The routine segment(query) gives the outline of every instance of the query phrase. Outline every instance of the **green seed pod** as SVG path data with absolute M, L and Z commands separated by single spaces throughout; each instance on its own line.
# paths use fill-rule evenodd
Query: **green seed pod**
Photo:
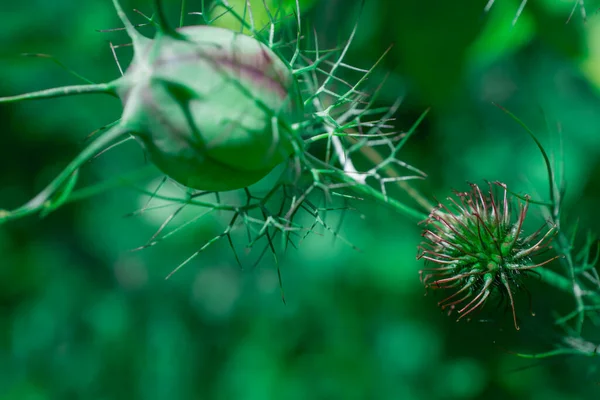
M 117 92 L 124 105 L 123 123 L 146 149 L 151 159 L 164 173 L 185 186 L 199 190 L 222 191 L 242 188 L 257 182 L 293 153 L 294 133 L 290 125 L 302 116 L 302 104 L 296 82 L 288 66 L 270 49 L 254 38 L 221 28 L 206 26 L 178 28 L 179 37 L 164 35 L 150 41 L 142 41 L 141 54 L 136 54 L 133 63 L 116 85 Z
M 553 257 L 536 264 L 531 258 L 548 250 L 553 237 L 556 233 L 556 227 L 552 226 L 542 235 L 543 228 L 528 236 L 523 236 L 523 225 L 527 214 L 529 203 L 527 197 L 524 203 L 518 201 L 518 211 L 514 219 L 512 202 L 509 198 L 506 184 L 495 183 L 502 191 L 502 197 L 498 198 L 490 183 L 489 193 L 485 194 L 473 183 L 471 193 L 456 193 L 458 201 L 449 197 L 451 204 L 447 206 L 440 204 L 431 213 L 426 221 L 427 227 L 423 233 L 425 241 L 420 248 L 419 258 L 441 265 L 439 267 L 421 270 L 421 280 L 426 288 L 452 290 L 453 294 L 438 303 L 443 309 L 449 308 L 451 312 L 458 307 L 459 320 L 482 307 L 493 294 L 508 298 L 512 310 L 515 328 L 518 329 L 513 298 L 513 286 L 520 287 L 519 282 L 536 268 L 541 267 L 558 257 Z
M 174 30 L 168 26 L 163 16 L 160 1 L 155 1 L 158 18 L 156 35 L 153 40 L 142 36 L 127 19 L 117 0 L 112 1 L 133 42 L 134 56 L 132 63 L 122 77 L 109 83 L 63 87 L 17 96 L 0 98 L 0 103 L 92 93 L 104 93 L 119 97 L 124 107 L 122 118 L 85 149 L 40 195 L 22 209 L 25 214 L 39 208 L 73 179 L 74 173 L 82 164 L 120 138 L 130 134 L 137 139 L 157 167 L 169 177 L 188 188 L 206 191 L 226 191 L 244 188 L 259 181 L 294 152 L 303 150 L 303 143 L 292 126 L 303 117 L 303 104 L 298 86 L 292 70 L 275 52 L 256 38 L 222 28 L 203 26 L 186 27 Z M 11 217 L 20 216 L 20 212 L 12 212 Z

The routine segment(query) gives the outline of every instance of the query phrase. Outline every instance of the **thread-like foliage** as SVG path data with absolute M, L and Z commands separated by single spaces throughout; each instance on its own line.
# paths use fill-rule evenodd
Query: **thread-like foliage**
M 427 113 L 423 114 L 407 132 L 396 132 L 393 117 L 401 102 L 384 107 L 377 106 L 377 95 L 383 84 L 369 90 L 365 84 L 385 54 L 371 68 L 365 69 L 349 65 L 344 61 L 358 30 L 358 21 L 346 42 L 332 49 L 321 49 L 317 33 L 306 29 L 299 1 L 273 4 L 264 0 L 257 11 L 256 2 L 231 3 L 224 0 L 201 2 L 199 11 L 187 12 L 183 2 L 179 28 L 171 28 L 159 1 L 154 2 L 155 13 L 151 17 L 140 13 L 145 23 L 133 25 L 118 2 L 113 2 L 132 44 L 109 45 L 123 77 L 113 83 L 76 86 L 56 89 L 0 99 L 0 103 L 84 93 L 117 93 L 126 100 L 124 117 L 95 134 L 96 140 L 83 152 L 37 197 L 19 209 L 0 212 L 0 223 L 36 213 L 47 213 L 68 202 L 98 192 L 94 187 L 75 191 L 78 169 L 89 159 L 131 139 L 130 134 L 143 142 L 152 157 L 154 132 L 148 138 L 137 134 L 139 127 L 128 123 L 130 104 L 137 90 L 129 77 L 131 68 L 124 68 L 119 61 L 119 52 L 127 48 L 134 48 L 133 68 L 154 68 L 155 63 L 142 58 L 147 55 L 160 61 L 162 52 L 186 47 L 188 26 L 183 26 L 186 18 L 200 18 L 201 25 L 216 25 L 226 17 L 237 21 L 238 31 L 278 56 L 297 85 L 301 104 L 293 110 L 302 110 L 302 116 L 289 119 L 269 104 L 270 99 L 254 91 L 262 90 L 240 76 L 230 76 L 229 64 L 204 53 L 218 77 L 241 93 L 240 101 L 248 100 L 249 109 L 227 117 L 228 126 L 233 126 L 258 113 L 266 113 L 272 126 L 260 127 L 274 137 L 264 150 L 266 154 L 288 148 L 291 155 L 257 185 L 249 184 L 238 190 L 202 190 L 203 180 L 197 185 L 188 185 L 177 173 L 177 158 L 164 161 L 165 149 L 185 137 L 173 137 L 166 142 L 161 139 L 158 154 L 153 160 L 167 175 L 152 192 L 140 189 L 148 198 L 147 205 L 133 214 L 137 215 L 168 206 L 174 209 L 145 245 L 137 250 L 154 246 L 199 221 L 205 216 L 218 213 L 224 228 L 218 235 L 205 239 L 198 249 L 174 268 L 173 273 L 195 260 L 204 250 L 221 240 L 226 240 L 239 264 L 239 247 L 258 248 L 257 264 L 270 253 L 278 266 L 278 252 L 295 246 L 310 233 L 325 231 L 347 242 L 339 233 L 339 226 L 328 223 L 328 214 L 343 212 L 348 208 L 348 202 L 359 197 L 372 197 L 417 220 L 424 219 L 425 214 L 387 196 L 387 187 L 393 183 L 407 189 L 405 180 L 425 178 L 425 173 L 399 160 L 398 155 Z M 151 120 L 150 132 L 169 127 L 155 117 L 161 114 L 163 105 L 173 103 L 167 116 L 182 112 L 184 122 L 179 130 L 194 126 L 191 104 L 198 92 L 196 87 L 160 81 L 160 85 L 167 84 L 165 101 L 156 102 L 154 111 L 144 114 L 144 121 Z M 157 31 L 155 39 L 150 40 L 136 30 L 145 25 L 153 26 Z M 177 217 L 183 210 L 196 209 L 197 216 L 178 224 Z M 247 171 L 241 166 L 238 172 L 213 181 L 227 186 L 227 179 L 237 179 Z M 352 157 L 370 160 L 371 165 L 361 171 Z M 220 161 L 233 162 L 237 159 L 226 152 L 218 156 Z M 266 25 L 255 25 L 258 14 L 266 16 Z M 211 93 L 203 93 L 201 100 L 210 103 Z M 171 195 L 173 186 L 182 196 Z M 247 69 L 240 59 L 239 70 Z M 102 188 L 111 187 L 112 183 L 103 183 Z M 239 232 L 246 232 L 241 242 Z M 124 182 L 120 176 L 115 184 Z M 398 168 L 408 171 L 399 174 Z M 197 81 L 207 78 L 199 75 Z M 104 30 L 110 32 L 124 28 Z
M 573 311 L 556 317 L 555 325 L 561 329 L 564 335 L 562 340 L 556 344 L 556 348 L 543 353 L 532 354 L 516 353 L 525 358 L 543 358 L 567 354 L 574 355 L 597 356 L 599 346 L 583 336 L 584 332 L 584 325 L 586 321 L 596 327 L 600 326 L 600 319 L 598 315 L 600 308 L 600 275 L 598 271 L 598 262 L 600 258 L 600 242 L 597 235 L 592 232 L 587 232 L 583 245 L 577 246 L 576 242 L 578 231 L 577 225 L 570 228 L 563 226 L 562 204 L 566 189 L 563 153 L 562 148 L 558 150 L 558 156 L 551 158 L 537 136 L 524 122 L 507 110 L 499 107 L 510 117 L 516 121 L 535 142 L 542 155 L 548 173 L 549 191 L 549 201 L 536 201 L 542 208 L 543 214 L 548 223 L 556 227 L 556 237 L 553 243 L 553 248 L 559 257 L 560 269 L 543 269 L 537 270 L 545 282 L 557 289 L 568 294 L 572 297 L 574 305 Z M 559 142 L 562 146 L 563 140 L 559 130 Z M 554 164 L 551 160 L 556 160 Z
M 583 22 L 587 22 L 587 13 L 585 4 L 585 0 L 572 0 L 573 5 L 568 17 L 566 23 L 570 22 L 573 17 L 578 10 L 580 15 Z M 512 21 L 513 25 L 517 24 L 518 21 L 522 15 L 529 1 L 530 0 L 521 0 L 515 12 L 515 15 Z M 495 4 L 496 4 L 497 0 L 488 0 L 484 8 L 484 12 L 488 14 Z M 504 0 L 498 0 L 499 2 Z

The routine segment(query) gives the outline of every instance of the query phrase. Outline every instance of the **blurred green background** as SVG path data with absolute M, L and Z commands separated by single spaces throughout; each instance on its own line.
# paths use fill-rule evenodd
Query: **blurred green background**
M 280 258 L 287 304 L 281 301 L 275 265 L 268 258 L 255 268 L 239 269 L 226 242 L 219 243 L 165 282 L 164 276 L 223 228 L 218 215 L 155 247 L 139 252 L 128 251 L 145 243 L 169 213 L 163 212 L 124 217 L 145 204 L 145 196 L 121 187 L 89 199 L 67 205 L 42 220 L 34 217 L 0 225 L 0 399 L 7 399 L 493 399 L 596 399 L 600 394 L 599 360 L 573 357 L 534 361 L 517 358 L 507 349 L 529 353 L 549 350 L 562 334 L 552 327 L 552 311 L 559 295 L 535 281 L 530 284 L 536 317 L 527 317 L 527 296 L 517 296 L 522 331 L 515 333 L 509 312 L 489 306 L 478 321 L 457 323 L 436 308 L 437 296 L 425 296 L 417 272 L 423 265 L 415 259 L 421 231 L 413 222 L 373 202 L 364 202 L 346 216 L 341 233 L 363 250 L 359 253 L 328 235 L 312 236 Z M 600 188 L 600 17 L 596 14 L 600 1 L 586 1 L 587 19 L 578 7 L 568 20 L 576 0 L 530 0 L 513 26 L 521 1 L 496 0 L 488 14 L 483 12 L 488 0 L 455 2 L 442 0 L 367 0 L 347 63 L 367 69 L 391 43 L 395 45 L 372 81 L 390 75 L 379 100 L 383 105 L 405 96 L 395 121 L 399 129 L 407 129 L 427 106 L 433 109 L 400 157 L 428 173 L 428 179 L 414 185 L 431 197 L 444 198 L 454 189 L 467 190 L 466 181 L 502 180 L 517 190 L 545 197 L 547 185 L 544 162 L 530 138 L 491 102 L 499 103 L 523 119 L 553 151 L 559 149 L 556 131 L 562 130 L 568 192 L 564 210 L 569 224 L 579 218 L 581 228 L 598 231 Z M 0 3 L 0 96 L 78 82 L 48 60 L 18 56 L 22 53 L 48 53 L 95 82 L 109 81 L 119 74 L 108 45 L 127 42 L 122 32 L 101 33 L 97 31 L 121 26 L 109 1 L 30 0 Z M 83 147 L 87 134 L 119 117 L 119 100 L 95 96 L 1 105 L 2 143 L 0 147 L 0 208 L 14 208 L 31 198 Z M 319 33 L 323 46 L 333 46 L 348 37 L 358 15 L 358 0 L 318 0 L 304 3 L 303 16 Z M 126 145 L 89 163 L 82 172 L 81 186 L 133 171 L 145 162 L 139 147 Z M 125 8 L 151 13 L 150 0 L 122 1 Z M 165 1 L 174 19 L 180 1 Z M 188 11 L 199 11 L 199 1 L 188 0 Z M 600 342 L 600 332 L 589 331 L 589 340 Z M 124 67 L 129 49 L 118 49 Z M 196 24 L 200 18 L 189 15 L 185 23 Z

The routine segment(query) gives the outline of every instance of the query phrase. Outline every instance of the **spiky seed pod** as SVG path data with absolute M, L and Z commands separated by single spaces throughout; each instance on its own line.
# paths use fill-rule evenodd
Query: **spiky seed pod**
M 515 328 L 519 329 L 516 316 L 513 295 L 521 285 L 520 281 L 535 269 L 549 263 L 558 257 L 550 257 L 538 263 L 533 262 L 534 257 L 547 251 L 556 232 L 556 227 L 545 225 L 533 234 L 527 235 L 522 231 L 529 207 L 529 197 L 525 197 L 524 201 L 511 197 L 505 184 L 496 182 L 489 184 L 489 191 L 485 194 L 477 185 L 471 184 L 471 192 L 455 192 L 456 198 L 449 197 L 449 206 L 440 203 L 424 222 L 427 226 L 423 232 L 424 241 L 421 245 L 417 258 L 426 260 L 439 265 L 439 267 L 424 269 L 420 271 L 421 280 L 427 289 L 452 291 L 453 293 L 437 304 L 443 309 L 458 310 L 459 320 L 479 309 L 493 296 L 499 296 L 503 299 L 508 299 L 512 311 Z

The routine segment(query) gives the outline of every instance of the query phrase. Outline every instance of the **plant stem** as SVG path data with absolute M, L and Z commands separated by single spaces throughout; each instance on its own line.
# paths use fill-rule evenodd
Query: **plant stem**
M 572 280 L 557 273 L 547 268 L 536 269 L 536 271 L 540 276 L 541 280 L 545 283 L 568 294 L 572 295 L 574 290 Z M 589 298 L 595 300 L 600 306 L 600 293 L 596 291 L 589 291 L 585 293 Z M 582 289 L 578 287 L 578 290 L 582 291 Z
M 101 93 L 116 96 L 114 81 L 109 83 L 76 85 L 54 88 L 8 97 L 0 97 L 0 103 L 8 103 L 26 100 L 31 100 L 52 98 L 83 94 L 94 94 Z
M 51 210 L 57 207 L 59 203 L 64 202 L 68 196 L 69 192 L 75 183 L 76 173 L 81 166 L 114 141 L 128 133 L 128 128 L 114 123 L 109 130 L 104 133 L 89 145 L 40 193 L 26 204 L 12 211 L 4 210 L 0 210 L 0 224 L 7 221 L 40 212 Z M 66 187 L 68 187 L 66 193 L 59 194 L 59 199 L 51 199 Z
M 394 182 L 429 213 L 436 207 L 417 190 L 412 187 L 409 183 L 405 181 L 398 180 Z M 380 164 L 384 161 L 383 157 L 374 149 L 372 147 L 362 146 L 360 150 L 368 159 L 376 165 Z M 394 168 L 390 167 L 386 170 L 387 175 L 391 177 L 399 177 L 399 175 Z
M 317 164 L 323 168 L 322 172 L 328 172 L 332 178 L 338 182 L 346 185 L 356 192 L 372 198 L 390 207 L 401 214 L 409 217 L 419 222 L 427 218 L 428 214 L 414 209 L 388 196 L 366 184 L 358 181 L 343 171 L 335 168 L 316 157 L 309 154 L 304 155 L 313 163 Z
M 68 203 L 84 200 L 102 193 L 109 190 L 129 185 L 134 182 L 142 179 L 155 176 L 157 172 L 155 165 L 150 165 L 121 176 L 116 176 L 98 184 L 89 186 L 75 191 L 65 200 L 65 204 Z
M 362 193 L 375 199 L 392 208 L 396 211 L 413 219 L 419 222 L 425 220 L 429 214 L 421 212 L 410 207 L 390 197 L 385 195 L 379 191 L 366 184 L 360 184 L 353 187 L 355 191 Z
M 160 32 L 175 39 L 183 39 L 183 36 L 169 25 L 164 9 L 162 0 L 153 0 L 153 5 L 158 25 Z

